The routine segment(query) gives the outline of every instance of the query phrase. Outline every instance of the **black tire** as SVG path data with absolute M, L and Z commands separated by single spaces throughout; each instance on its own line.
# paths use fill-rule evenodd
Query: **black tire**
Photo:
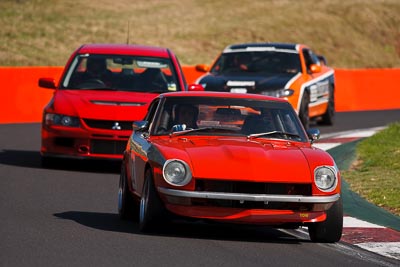
M 306 130 L 309 129 L 310 122 L 309 113 L 309 105 L 310 101 L 309 94 L 308 92 L 304 92 L 301 102 L 300 107 L 299 113 L 299 117 L 303 125 Z
M 145 174 L 145 178 L 142 195 L 140 200 L 139 215 L 139 230 L 142 232 L 149 232 L 155 230 L 156 225 L 162 225 L 165 220 L 166 212 L 163 204 L 157 192 L 154 185 L 153 176 L 151 170 L 147 170 Z
M 341 239 L 343 227 L 343 202 L 341 197 L 327 212 L 327 217 L 325 221 L 318 223 L 309 224 L 308 229 L 310 238 L 312 242 L 331 243 L 337 242 Z
M 118 196 L 118 212 L 120 219 L 126 220 L 127 219 L 137 219 L 138 217 L 138 207 L 137 203 L 134 202 L 134 200 L 130 194 L 126 176 L 125 168 L 122 165 L 121 170 L 119 183 Z
M 327 125 L 332 125 L 334 124 L 335 116 L 335 108 L 334 95 L 334 91 L 332 86 L 330 86 L 330 94 L 328 102 L 328 106 L 326 111 L 324 115 L 322 117 L 322 121 L 321 119 L 320 124 Z

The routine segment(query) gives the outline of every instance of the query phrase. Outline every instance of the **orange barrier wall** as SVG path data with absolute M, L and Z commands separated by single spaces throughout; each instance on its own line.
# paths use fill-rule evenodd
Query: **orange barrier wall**
M 41 121 L 43 107 L 49 102 L 53 93 L 53 90 L 45 89 L 38 87 L 38 77 L 54 77 L 57 82 L 63 69 L 62 67 L 10 67 L 12 68 L 0 67 L 0 80 L 1 88 L 0 107 L 1 111 L 0 116 L 0 123 L 13 123 L 36 122 Z
M 340 112 L 345 111 L 380 110 L 387 109 L 400 109 L 400 69 L 335 69 L 335 97 L 336 111 Z M 205 73 L 197 72 L 194 67 L 186 67 L 184 70 L 188 83 L 193 82 L 200 76 Z
M 350 111 L 373 110 L 396 109 L 400 109 L 400 69 L 364 69 L 357 70 L 339 69 L 335 69 L 336 91 L 335 99 L 336 101 L 336 111 Z
M 339 69 L 335 69 L 336 89 L 335 99 L 336 105 L 336 111 L 352 111 L 371 110 L 394 109 L 400 109 L 400 69 L 363 69 L 359 70 Z M 40 88 L 37 85 L 39 77 L 54 77 L 57 82 L 62 72 L 63 67 L 0 67 L 0 81 L 1 87 L 0 107 L 1 111 L 0 116 L 0 123 L 19 123 L 40 122 L 43 108 L 51 98 L 53 90 Z M 197 72 L 193 66 L 184 66 L 183 68 L 188 83 L 192 83 L 204 73 Z

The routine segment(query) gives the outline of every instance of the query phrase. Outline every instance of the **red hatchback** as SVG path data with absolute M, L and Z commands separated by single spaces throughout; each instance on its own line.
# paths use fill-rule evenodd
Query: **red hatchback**
M 39 87 L 55 89 L 54 95 L 43 111 L 41 152 L 43 165 L 49 165 L 56 157 L 79 158 L 94 158 L 121 159 L 123 151 L 132 129 L 132 121 L 144 119 L 149 104 L 158 94 L 166 92 L 187 91 L 189 87 L 186 82 L 178 60 L 172 51 L 166 48 L 135 45 L 113 44 L 87 44 L 80 47 L 73 53 L 68 61 L 58 84 L 51 78 L 39 78 Z M 191 90 L 202 89 L 198 85 L 192 85 Z

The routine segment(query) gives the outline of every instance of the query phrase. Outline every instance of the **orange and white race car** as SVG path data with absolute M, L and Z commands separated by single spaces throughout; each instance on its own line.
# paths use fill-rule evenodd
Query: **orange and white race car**
M 196 70 L 207 73 L 198 78 L 196 82 L 204 87 L 206 91 L 218 91 L 240 93 L 253 93 L 284 98 L 288 100 L 296 111 L 305 128 L 309 127 L 310 119 L 317 119 L 319 123 L 329 125 L 334 123 L 335 112 L 334 91 L 335 86 L 334 75 L 334 70 L 326 65 L 326 61 L 324 57 L 316 54 L 307 46 L 303 44 L 271 43 L 247 43 L 231 45 L 225 48 L 210 67 L 203 64 L 196 65 Z

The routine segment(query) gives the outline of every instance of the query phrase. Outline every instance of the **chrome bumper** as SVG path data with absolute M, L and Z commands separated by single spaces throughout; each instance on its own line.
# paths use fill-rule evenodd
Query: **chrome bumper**
M 268 202 L 281 202 L 304 203 L 331 203 L 335 202 L 340 199 L 340 194 L 338 194 L 327 196 L 314 196 L 292 195 L 283 195 L 261 194 L 254 194 L 234 193 L 212 192 L 206 192 L 190 191 L 171 189 L 162 187 L 158 187 L 158 191 L 163 194 L 171 196 L 180 197 L 193 198 L 212 199 L 245 201 Z

